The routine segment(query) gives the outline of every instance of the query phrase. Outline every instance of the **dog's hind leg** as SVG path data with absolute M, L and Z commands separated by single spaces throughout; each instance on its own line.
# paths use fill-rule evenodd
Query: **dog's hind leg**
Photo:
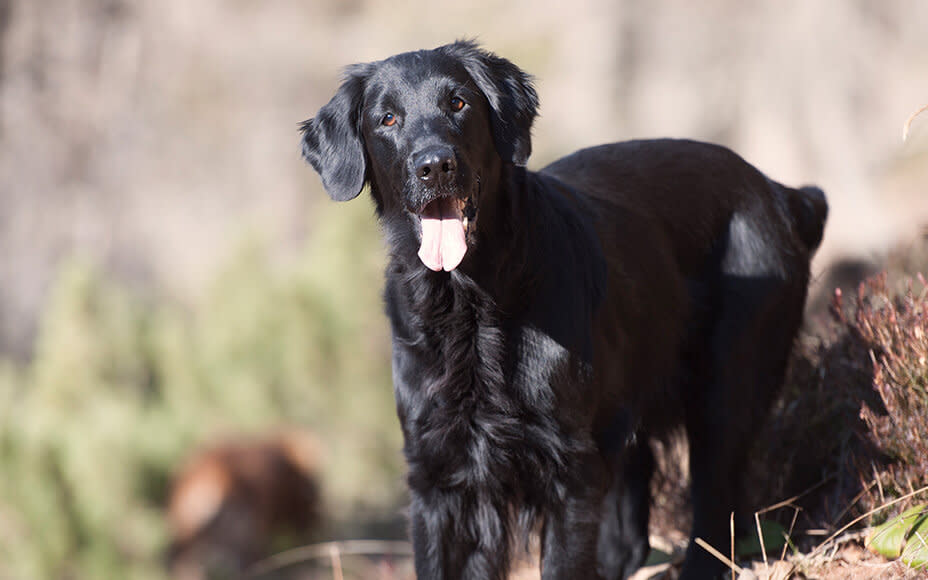
M 735 513 L 736 530 L 747 531 L 750 514 L 744 508 L 743 476 L 752 444 L 766 418 L 770 406 L 783 380 L 788 357 L 801 319 L 806 285 L 807 267 L 795 262 L 769 238 L 763 238 L 745 221 L 733 223 L 717 278 L 713 283 L 716 289 L 714 322 L 703 353 L 709 366 L 706 375 L 687 386 L 686 425 L 690 448 L 690 463 L 692 474 L 693 524 L 691 539 L 700 538 L 724 554 L 730 553 L 730 514 Z M 687 551 L 681 580 L 701 580 L 720 577 L 727 566 L 692 541 Z
M 648 529 L 650 510 L 650 492 L 649 487 L 654 468 L 654 457 L 646 437 L 639 433 L 615 461 L 613 482 L 604 500 L 598 542 L 598 557 L 599 571 L 605 580 L 620 580 L 628 577 L 643 564 L 649 552 Z

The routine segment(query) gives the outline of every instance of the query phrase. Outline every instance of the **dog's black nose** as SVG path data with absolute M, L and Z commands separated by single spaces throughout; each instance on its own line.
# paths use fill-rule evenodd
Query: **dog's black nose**
M 456 170 L 456 159 L 453 151 L 447 147 L 440 146 L 426 149 L 415 154 L 413 160 L 416 175 L 419 179 L 428 184 L 435 184 L 446 180 L 452 177 Z

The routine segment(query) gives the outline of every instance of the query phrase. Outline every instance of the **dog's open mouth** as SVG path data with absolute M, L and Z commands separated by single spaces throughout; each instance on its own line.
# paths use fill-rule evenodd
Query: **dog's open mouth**
M 468 227 L 472 225 L 477 209 L 470 198 L 462 199 L 454 197 L 439 197 L 426 204 L 419 213 L 422 235 L 418 256 L 427 267 L 435 271 L 451 271 L 458 267 L 467 251 L 467 239 Z

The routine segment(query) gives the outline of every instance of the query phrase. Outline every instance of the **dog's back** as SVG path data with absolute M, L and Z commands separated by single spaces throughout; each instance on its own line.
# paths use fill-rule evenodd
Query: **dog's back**
M 576 195 L 588 198 L 609 270 L 609 296 L 603 306 L 607 314 L 598 318 L 609 325 L 620 319 L 627 333 L 638 338 L 629 345 L 608 344 L 606 359 L 624 361 L 620 372 L 631 391 L 641 391 L 643 382 L 666 392 L 666 396 L 625 392 L 623 402 L 641 400 L 641 407 L 653 406 L 658 416 L 678 415 L 668 403 L 680 402 L 681 390 L 666 384 L 680 374 L 694 374 L 698 369 L 680 367 L 680 350 L 699 351 L 698 357 L 712 357 L 712 353 L 693 344 L 705 343 L 735 299 L 745 311 L 738 316 L 746 317 L 765 300 L 763 294 L 789 294 L 792 304 L 776 306 L 799 317 L 809 277 L 809 261 L 821 240 L 828 208 L 823 192 L 816 187 L 790 188 L 771 180 L 726 147 L 688 140 L 660 139 L 616 143 L 580 150 L 540 170 L 540 176 L 554 177 Z M 612 352 L 633 347 L 641 351 L 616 358 Z M 722 303 L 724 292 L 734 294 Z M 664 353 L 664 358 L 655 358 L 654 353 Z M 645 407 L 634 411 L 648 414 Z
M 789 188 L 772 181 L 732 151 L 722 146 L 689 140 L 656 139 L 616 143 L 584 149 L 558 160 L 541 170 L 541 174 L 555 177 L 577 191 L 589 196 L 608 214 L 620 219 L 624 216 L 653 221 L 653 226 L 673 236 L 672 243 L 680 267 L 691 273 L 704 265 L 706 249 L 712 248 L 736 213 L 747 219 L 755 216 L 772 240 L 786 252 L 798 252 L 806 256 L 815 251 L 821 240 L 828 209 L 824 194 L 818 187 Z M 608 235 L 609 223 L 600 222 L 601 235 Z

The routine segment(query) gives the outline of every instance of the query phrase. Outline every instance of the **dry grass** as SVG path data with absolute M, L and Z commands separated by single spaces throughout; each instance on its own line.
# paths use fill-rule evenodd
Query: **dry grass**
M 839 289 L 832 300 L 830 321 L 818 321 L 815 336 L 805 338 L 799 347 L 782 401 L 775 410 L 772 425 L 762 436 L 756 458 L 768 475 L 755 486 L 758 493 L 780 493 L 818 479 L 810 490 L 757 513 L 768 513 L 787 506 L 793 510 L 789 542 L 794 552 L 770 566 L 765 553 L 763 565 L 756 562 L 751 573 L 757 578 L 914 578 L 925 574 L 867 553 L 862 546 L 867 526 L 878 523 L 924 499 L 928 493 L 928 284 L 921 274 L 910 277 L 899 274 L 916 264 L 923 268 L 924 239 L 911 248 L 890 258 L 888 265 L 894 270 L 863 281 L 851 301 Z M 801 526 L 792 531 L 798 515 Z
M 920 273 L 916 280 L 907 280 L 905 293 L 895 294 L 890 291 L 885 273 L 860 284 L 852 319 L 836 300 L 835 312 L 842 324 L 846 325 L 855 338 L 867 346 L 873 377 L 872 385 L 879 401 L 863 404 L 860 415 L 867 428 L 866 436 L 883 461 L 871 465 L 877 488 L 871 489 L 863 499 L 866 505 L 881 505 L 889 498 L 913 494 L 916 488 L 928 485 L 928 284 Z M 908 507 L 910 502 L 900 507 Z
M 285 551 L 257 563 L 250 569 L 246 577 L 250 579 L 275 578 L 284 569 L 301 566 L 312 563 L 329 563 L 333 580 L 343 580 L 345 576 L 343 557 L 385 561 L 393 559 L 405 560 L 413 554 L 410 542 L 398 541 L 364 540 L 348 540 L 336 542 L 326 542 L 304 546 Z M 405 578 L 405 576 L 387 576 L 386 578 L 396 579 Z

